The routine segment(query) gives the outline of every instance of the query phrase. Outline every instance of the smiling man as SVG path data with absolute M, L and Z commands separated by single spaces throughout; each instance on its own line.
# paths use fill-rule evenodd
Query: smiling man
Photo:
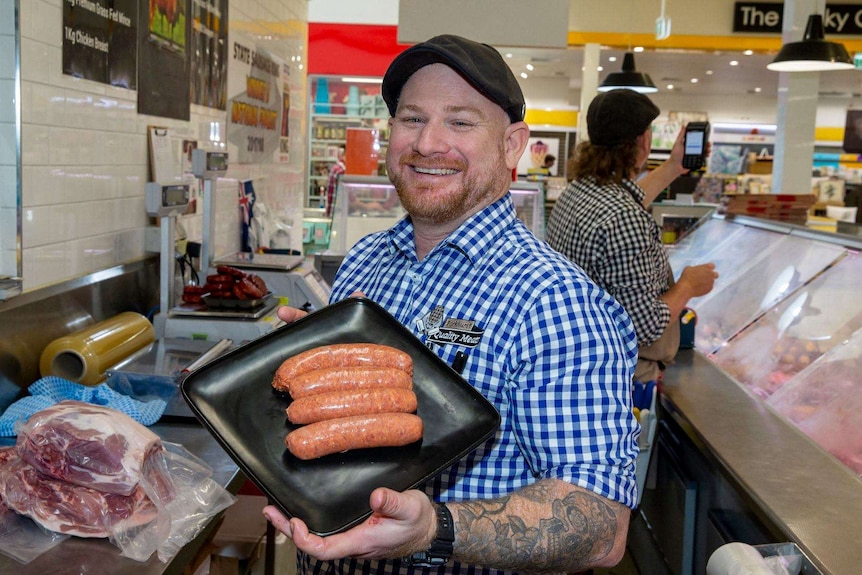
M 630 511 L 637 501 L 635 474 L 637 424 L 632 414 L 630 380 L 637 356 L 633 326 L 622 307 L 575 266 L 535 237 L 517 217 L 509 190 L 511 174 L 529 139 L 522 91 L 507 64 L 493 47 L 446 34 L 409 48 L 393 61 L 383 80 L 383 96 L 392 114 L 387 169 L 408 215 L 389 230 L 368 235 L 349 251 L 333 283 L 332 302 L 360 292 L 382 305 L 446 363 L 457 365 L 464 378 L 487 398 L 501 414 L 501 424 L 495 435 L 422 487 L 400 493 L 381 487 L 370 494 L 371 517 L 345 532 L 323 537 L 311 534 L 300 517 L 287 520 L 273 506 L 265 509 L 266 517 L 297 544 L 300 573 L 463 573 L 568 572 L 616 564 L 623 555 Z M 301 313 L 285 306 L 277 312 L 284 321 L 294 321 Z

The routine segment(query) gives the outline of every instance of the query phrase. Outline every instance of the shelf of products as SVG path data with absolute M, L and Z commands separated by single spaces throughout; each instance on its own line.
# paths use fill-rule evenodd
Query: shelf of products
M 380 84 L 372 83 L 346 82 L 339 78 L 321 77 L 310 77 L 309 133 L 308 182 L 307 189 L 306 208 L 322 208 L 328 212 L 332 212 L 327 205 L 327 186 L 331 169 L 338 160 L 340 150 L 347 147 L 348 129 L 355 128 L 377 130 L 380 137 L 380 143 L 378 175 L 385 175 L 385 158 L 388 129 L 388 111 L 380 93 Z

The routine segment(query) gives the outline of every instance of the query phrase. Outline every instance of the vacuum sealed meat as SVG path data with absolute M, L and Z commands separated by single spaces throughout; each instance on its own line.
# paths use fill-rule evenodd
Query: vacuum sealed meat
M 160 479 L 161 469 L 154 462 L 163 449 L 160 437 L 125 414 L 109 408 L 77 401 L 63 401 L 32 415 L 18 431 L 17 448 L 21 458 L 45 475 L 99 491 L 127 496 L 133 494 L 144 473 L 154 485 L 164 485 L 165 481 Z
M 30 517 L 44 528 L 59 533 L 81 537 L 96 538 L 112 537 L 119 530 L 125 530 L 149 524 L 158 518 L 158 509 L 138 485 L 130 495 L 107 493 L 46 476 L 16 454 L 14 446 L 0 450 L 0 498 L 7 507 L 22 515 Z

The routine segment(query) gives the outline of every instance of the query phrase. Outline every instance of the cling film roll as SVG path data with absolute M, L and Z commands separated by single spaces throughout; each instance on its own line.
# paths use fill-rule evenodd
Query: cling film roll
M 155 340 L 155 330 L 147 318 L 135 312 L 124 312 L 79 331 L 52 341 L 43 351 L 40 358 L 40 371 L 42 376 L 52 375 L 85 385 L 96 385 L 105 379 L 107 369 L 149 344 Z

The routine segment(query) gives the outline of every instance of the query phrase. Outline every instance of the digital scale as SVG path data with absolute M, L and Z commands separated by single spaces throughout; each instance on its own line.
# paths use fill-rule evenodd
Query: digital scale
M 272 331 L 284 323 L 276 317 L 275 310 L 280 301 L 273 294 L 257 307 L 211 308 L 203 304 L 176 303 L 174 291 L 175 267 L 175 219 L 185 212 L 191 200 L 187 184 L 165 186 L 158 183 L 148 183 L 146 187 L 146 204 L 148 215 L 160 217 L 161 250 L 160 267 L 160 310 L 153 320 L 157 338 L 179 338 L 209 341 L 218 341 L 226 337 L 237 343 L 253 340 Z M 196 149 L 192 153 L 192 168 L 194 175 L 203 181 L 203 226 L 201 252 L 201 270 L 208 270 L 212 257 L 214 213 L 214 186 L 217 179 L 225 174 L 228 167 L 227 154 Z
M 281 303 L 302 309 L 309 312 L 314 311 L 328 304 L 331 288 L 320 273 L 301 256 L 280 254 L 238 252 L 227 257 L 221 258 L 214 262 L 214 266 L 225 265 L 242 269 L 260 276 L 266 283 L 268 288 Z

